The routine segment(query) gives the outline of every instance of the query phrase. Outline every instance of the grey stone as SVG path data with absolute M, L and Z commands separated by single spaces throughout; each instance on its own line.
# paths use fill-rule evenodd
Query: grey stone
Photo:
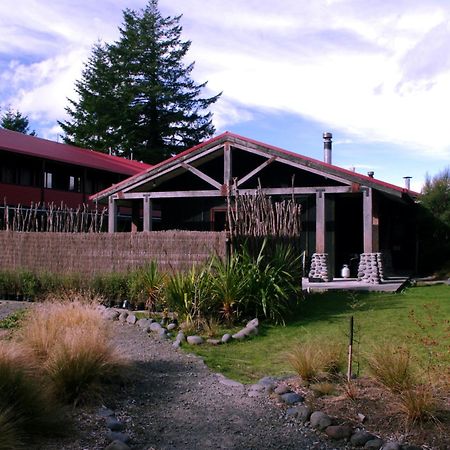
M 396 442 L 389 442 L 385 444 L 384 444 L 382 448 L 382 450 L 401 450 L 402 448 L 400 444 Z
M 296 393 L 292 392 L 290 392 L 280 395 L 280 399 L 285 403 L 290 405 L 304 401 L 304 397 Z
M 348 425 L 331 425 L 326 428 L 325 431 L 328 437 L 329 437 L 336 440 L 347 439 L 352 435 L 352 431 L 353 431 L 352 427 Z
M 251 397 L 260 397 L 262 396 L 262 392 L 253 390 L 251 390 L 248 392 L 248 396 Z
M 380 450 L 383 445 L 383 441 L 381 439 L 377 438 L 365 442 L 367 443 L 364 445 L 364 449 L 371 450 Z
M 275 389 L 277 385 L 276 380 L 272 377 L 264 377 L 258 381 L 258 384 L 262 385 L 264 388 L 266 393 L 270 394 Z
M 157 333 L 158 333 L 158 337 L 161 339 L 168 339 L 171 337 L 167 334 L 167 330 L 165 328 L 161 328 Z
M 162 329 L 162 326 L 157 322 L 152 322 L 150 325 L 151 332 L 152 331 L 158 331 Z
M 312 409 L 309 406 L 305 405 L 298 405 L 295 407 L 297 410 L 297 419 L 301 421 L 303 423 L 307 422 L 309 420 L 312 413 Z
M 222 343 L 228 343 L 232 338 L 231 334 L 227 333 L 223 335 L 221 339 Z
M 220 383 L 226 386 L 233 387 L 244 387 L 242 383 L 232 380 L 227 378 L 221 374 L 216 374 L 218 378 L 219 383 Z
M 292 391 L 291 390 L 286 384 L 281 384 L 275 388 L 274 391 L 275 394 L 281 395 Z
M 176 338 L 178 340 L 181 342 L 187 341 L 186 340 L 185 334 L 181 331 L 179 331 Z
M 172 345 L 172 347 L 176 348 L 180 348 L 181 346 L 181 342 L 179 340 L 175 340 Z
M 127 311 L 122 311 L 119 316 L 119 321 L 123 323 L 127 321 L 128 313 Z
M 149 319 L 143 318 L 138 320 L 137 319 L 136 325 L 141 328 L 144 329 L 148 327 L 149 327 L 150 324 Z
M 298 413 L 298 411 L 296 407 L 289 407 L 286 412 L 286 416 L 289 418 L 293 417 L 297 417 Z
M 128 445 L 123 442 L 119 440 L 115 440 L 109 444 L 105 449 L 106 450 L 129 450 L 130 448 Z
M 135 315 L 133 314 L 128 314 L 127 320 L 126 318 L 127 323 L 134 325 L 137 321 L 137 319 Z
M 207 339 L 207 343 L 208 343 L 212 345 L 217 345 L 221 344 L 221 340 L 217 339 Z
M 176 329 L 177 325 L 175 323 L 171 323 L 167 325 L 167 329 L 170 331 Z
M 244 340 L 247 336 L 247 334 L 242 330 L 240 330 L 240 331 L 232 335 L 232 338 L 238 340 Z
M 106 433 L 106 437 L 110 442 L 119 441 L 124 443 L 128 443 L 130 441 L 130 437 L 128 434 L 120 432 L 113 431 L 109 431 Z
M 259 325 L 259 320 L 256 318 L 251 320 L 246 324 L 246 328 L 257 328 Z
M 105 418 L 110 417 L 115 415 L 114 411 L 108 408 L 104 407 L 103 407 L 98 410 L 97 415 L 100 417 Z
M 325 430 L 328 426 L 332 425 L 332 419 L 326 414 L 322 412 L 318 411 L 311 413 L 310 422 L 312 427 L 321 431 Z
M 113 321 L 118 320 L 119 316 L 119 312 L 113 309 L 108 309 L 103 312 L 103 317 L 107 320 L 111 320 Z
M 262 385 L 257 383 L 257 384 L 250 385 L 249 388 L 250 391 L 263 392 L 265 391 L 265 386 Z
M 114 417 L 107 417 L 106 420 L 106 427 L 112 431 L 122 431 L 125 429 L 125 425 Z
M 202 337 L 194 335 L 192 336 L 188 336 L 187 338 L 187 342 L 191 345 L 198 345 L 203 344 L 204 341 Z
M 376 439 L 376 436 L 366 431 L 356 431 L 351 437 L 350 442 L 355 446 L 359 447 L 363 447 L 366 443 L 367 442 L 371 440 Z

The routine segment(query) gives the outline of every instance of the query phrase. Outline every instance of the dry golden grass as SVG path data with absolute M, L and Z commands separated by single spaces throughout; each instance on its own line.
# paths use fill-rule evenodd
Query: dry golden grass
M 404 416 L 407 425 L 413 425 L 418 422 L 422 422 L 436 419 L 436 413 L 438 409 L 438 404 L 436 396 L 431 385 L 423 385 L 412 386 L 398 394 L 398 399 L 395 405 L 396 409 Z
M 382 345 L 373 346 L 369 354 L 367 354 L 366 359 L 370 373 L 376 380 L 393 392 L 398 393 L 410 388 L 414 385 L 415 379 L 411 362 L 411 357 L 409 349 L 404 346 L 396 346 L 392 344 L 386 343 Z
M 291 366 L 302 379 L 304 382 L 309 383 L 321 377 L 337 374 L 342 368 L 344 364 L 343 354 L 343 350 L 340 345 L 327 342 L 308 341 L 296 344 L 286 355 L 287 360 Z
M 333 395 L 336 393 L 336 385 L 330 382 L 326 381 L 322 381 L 316 383 L 310 384 L 309 388 L 313 391 L 316 396 L 320 396 Z

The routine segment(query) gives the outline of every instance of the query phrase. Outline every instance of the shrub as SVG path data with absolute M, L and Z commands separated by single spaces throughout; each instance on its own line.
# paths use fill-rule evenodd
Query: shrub
M 411 362 L 411 357 L 409 349 L 404 346 L 395 346 L 392 344 L 386 343 L 382 345 L 373 346 L 370 353 L 366 357 L 369 370 L 374 378 L 394 393 L 402 392 L 410 388 L 414 385 L 414 377 Z
M 164 303 L 164 288 L 167 276 L 163 273 L 159 271 L 156 261 L 151 261 L 150 263 L 134 272 L 131 273 L 127 281 L 130 298 L 133 305 L 144 305 L 149 312 L 156 311 L 162 308 Z
M 435 420 L 435 416 L 438 408 L 436 397 L 431 386 L 421 384 L 423 385 L 411 386 L 404 390 L 398 395 L 398 399 L 395 406 L 405 416 L 406 424 L 411 425 L 417 422 L 421 422 L 429 420 Z

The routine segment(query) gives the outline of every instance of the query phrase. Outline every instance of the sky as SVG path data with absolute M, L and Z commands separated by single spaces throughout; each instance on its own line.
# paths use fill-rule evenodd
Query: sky
M 209 81 L 203 95 L 208 96 L 224 92 L 213 108 L 216 132 L 229 131 L 314 158 L 323 159 L 322 132 L 333 132 L 333 164 L 365 174 L 372 170 L 377 178 L 403 187 L 403 176 L 412 176 L 411 188 L 419 192 L 427 174 L 434 175 L 450 165 L 450 137 L 447 132 L 450 119 L 450 0 L 278 0 L 159 0 L 159 8 L 164 16 L 182 15 L 183 39 L 193 41 L 185 63 L 196 62 L 192 77 L 199 83 Z M 40 137 L 57 140 L 61 132 L 56 121 L 66 119 L 65 110 L 69 99 L 76 99 L 74 85 L 96 42 L 112 42 L 118 39 L 123 9 L 139 10 L 145 6 L 146 0 L 0 0 L 0 112 L 10 107 L 28 116 L 31 126 Z

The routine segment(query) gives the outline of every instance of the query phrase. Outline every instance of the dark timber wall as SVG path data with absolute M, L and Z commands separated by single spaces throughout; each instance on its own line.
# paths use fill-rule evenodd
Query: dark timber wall
M 180 270 L 205 261 L 214 254 L 224 258 L 226 251 L 226 234 L 221 232 L 169 231 L 134 233 L 36 233 L 0 231 L 0 270 L 17 270 L 21 269 L 39 272 L 90 274 L 104 272 L 123 271 L 140 266 L 155 259 L 162 270 Z

